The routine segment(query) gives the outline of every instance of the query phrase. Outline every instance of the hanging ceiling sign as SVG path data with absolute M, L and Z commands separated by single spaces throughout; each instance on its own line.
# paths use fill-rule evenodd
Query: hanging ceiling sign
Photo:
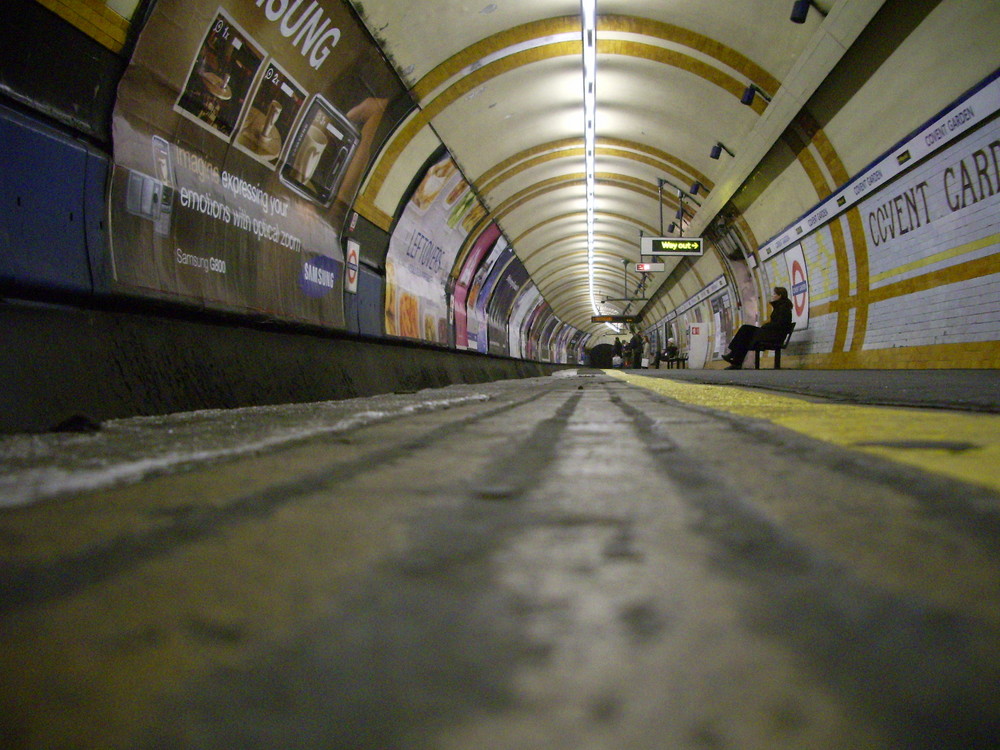
M 675 238 L 671 237 L 641 237 L 640 254 L 644 256 L 662 256 L 666 255 L 679 256 L 701 256 L 703 252 L 703 237 L 695 237 Z
M 592 323 L 609 323 L 632 324 L 638 322 L 638 316 L 620 315 L 596 315 L 591 318 Z

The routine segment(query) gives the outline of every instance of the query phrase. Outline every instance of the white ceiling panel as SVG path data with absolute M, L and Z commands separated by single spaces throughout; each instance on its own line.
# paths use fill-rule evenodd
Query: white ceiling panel
M 806 95 L 836 60 L 813 51 L 851 31 L 832 13 L 849 0 L 826 0 L 829 21 L 814 11 L 803 26 L 788 21 L 792 0 L 598 0 L 597 83 L 596 223 L 594 285 L 599 297 L 624 295 L 623 260 L 638 261 L 639 231 L 659 234 L 661 207 L 657 200 L 658 181 L 664 180 L 662 213 L 665 226 L 675 219 L 678 187 L 687 188 L 697 180 L 713 189 L 684 201 L 689 210 L 704 204 L 693 226 L 711 219 L 797 111 L 780 92 L 785 83 L 796 98 Z M 558 316 L 578 328 L 593 331 L 586 243 L 582 92 L 582 45 L 580 41 L 579 0 L 365 0 L 354 5 L 423 108 L 421 127 L 433 130 L 458 162 Z M 775 102 L 746 108 L 738 98 L 750 81 L 768 89 Z M 389 152 L 406 155 L 408 143 L 423 132 L 416 126 L 401 133 Z M 738 156 L 712 160 L 708 153 L 719 140 Z M 881 0 L 851 0 L 873 15 Z M 382 172 L 400 183 L 403 171 L 389 166 Z M 402 187 L 386 184 L 385 194 L 397 195 Z M 630 272 L 627 282 L 633 289 L 639 278 Z M 651 289 L 668 275 L 660 274 L 650 282 Z

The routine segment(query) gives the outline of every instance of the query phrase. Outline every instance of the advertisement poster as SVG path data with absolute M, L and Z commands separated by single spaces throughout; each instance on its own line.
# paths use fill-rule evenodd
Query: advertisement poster
M 558 318 L 549 310 L 549 315 L 541 329 L 539 340 L 539 350 L 537 353 L 538 359 L 543 362 L 553 362 L 552 350 L 554 337 L 557 331 L 562 325 Z
M 711 303 L 715 336 L 713 353 L 719 354 L 727 352 L 729 340 L 735 332 L 734 328 L 733 311 L 729 292 L 726 291 L 711 298 Z
M 572 363 L 583 364 L 585 361 L 585 351 L 587 343 L 591 336 L 581 331 L 577 331 L 570 343 L 569 355 L 573 357 Z
M 557 322 L 553 312 L 547 303 L 542 303 L 529 321 L 529 358 L 539 361 L 547 361 L 547 337 L 551 330 L 551 326 Z
M 408 202 L 391 236 L 386 261 L 386 283 L 385 324 L 387 334 L 444 344 L 449 342 L 448 301 L 446 295 L 447 282 L 463 242 L 471 230 L 485 216 L 485 211 L 450 157 L 446 156 L 429 168 Z
M 568 363 L 568 354 L 570 350 L 570 343 L 576 333 L 575 329 L 564 323 L 562 328 L 558 335 L 557 343 L 553 352 L 553 361 L 560 363 Z
M 411 106 L 408 95 L 375 45 L 342 0 L 281 1 L 277 0 L 159 0 L 153 7 L 122 80 L 113 116 L 114 162 L 108 205 L 114 284 L 119 291 L 342 328 L 344 259 L 340 239 L 344 220 L 372 153 Z
M 509 348 L 508 322 L 511 318 L 514 301 L 520 291 L 528 281 L 528 273 L 523 264 L 518 258 L 513 257 L 504 274 L 497 283 L 487 308 L 489 348 L 490 353 L 498 355 L 506 355 L 510 353 Z
M 550 335 L 549 344 L 549 353 L 550 361 L 556 363 L 561 363 L 565 361 L 565 349 L 566 341 L 569 336 L 566 325 L 560 322 L 555 328 Z
M 523 358 L 525 354 L 525 344 L 527 337 L 526 322 L 530 314 L 540 303 L 542 299 L 541 294 L 533 283 L 529 282 L 523 289 L 515 301 L 508 326 L 510 339 L 509 348 L 510 355 L 517 358 Z
M 491 223 L 477 238 L 466 257 L 454 286 L 453 295 L 455 338 L 456 347 L 462 349 L 468 348 L 467 303 L 470 287 L 473 282 L 474 276 L 483 259 L 499 238 L 501 233 L 499 228 L 495 223 Z
M 503 240 L 503 248 L 496 260 L 492 265 L 474 300 L 470 297 L 468 306 L 470 347 L 473 340 L 473 326 L 475 329 L 476 350 L 484 354 L 489 352 L 489 334 L 488 305 L 500 281 L 514 257 L 513 250 Z M 503 340 L 506 341 L 506 333 Z
M 480 338 L 483 343 L 482 351 L 486 352 L 486 344 L 487 332 L 484 318 L 482 321 L 477 313 L 477 305 L 483 289 L 501 256 L 507 251 L 508 243 L 501 234 L 486 258 L 480 265 L 474 277 L 468 292 L 466 304 L 467 330 L 467 348 L 474 351 L 480 351 Z M 489 294 L 487 290 L 484 294 L 484 306 Z
M 525 333 L 524 354 L 525 358 L 532 360 L 540 360 L 540 343 L 541 329 L 552 313 L 547 303 L 543 299 L 529 314 L 525 322 L 524 329 Z

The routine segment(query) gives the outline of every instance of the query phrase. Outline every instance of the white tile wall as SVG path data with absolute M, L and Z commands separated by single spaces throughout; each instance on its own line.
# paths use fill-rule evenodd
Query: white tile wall
M 865 349 L 878 349 L 896 346 L 915 346 L 951 343 L 996 340 L 1000 315 L 1000 273 L 964 282 L 947 285 L 875 303 L 870 308 Z
M 871 304 L 869 311 L 864 349 L 1000 340 L 1000 119 L 995 119 L 867 198 L 858 207 L 865 229 L 869 258 L 869 275 L 872 290 L 904 280 L 919 278 L 978 258 L 996 257 L 997 274 L 939 286 Z M 801 242 L 808 269 L 812 306 L 836 300 L 839 293 L 837 266 L 829 225 L 805 237 Z M 873 239 L 870 218 L 878 209 L 926 181 L 924 194 L 917 194 L 921 225 L 886 241 Z M 808 336 L 795 337 L 797 353 L 831 353 L 838 315 L 811 316 Z M 961 165 L 963 161 L 981 199 L 953 212 L 949 206 L 944 173 L 951 167 L 954 175 L 947 184 L 954 204 L 956 191 L 961 192 Z M 779 253 L 764 264 L 769 286 L 788 282 L 784 260 Z M 853 246 L 846 220 L 840 218 L 847 244 L 852 294 L 857 288 Z M 851 310 L 845 347 L 850 348 L 856 316 Z M 985 155 L 989 178 L 979 176 L 975 154 L 979 152 L 979 168 Z

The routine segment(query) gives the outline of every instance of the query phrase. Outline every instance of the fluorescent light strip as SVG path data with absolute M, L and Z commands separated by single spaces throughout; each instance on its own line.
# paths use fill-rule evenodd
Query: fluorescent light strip
M 600 314 L 595 295 L 594 282 L 594 266 L 595 256 L 594 239 L 596 174 L 595 167 L 596 129 L 596 0 L 581 0 L 582 37 L 583 55 L 584 141 L 585 149 L 585 177 L 588 280 L 590 300 L 594 314 Z

